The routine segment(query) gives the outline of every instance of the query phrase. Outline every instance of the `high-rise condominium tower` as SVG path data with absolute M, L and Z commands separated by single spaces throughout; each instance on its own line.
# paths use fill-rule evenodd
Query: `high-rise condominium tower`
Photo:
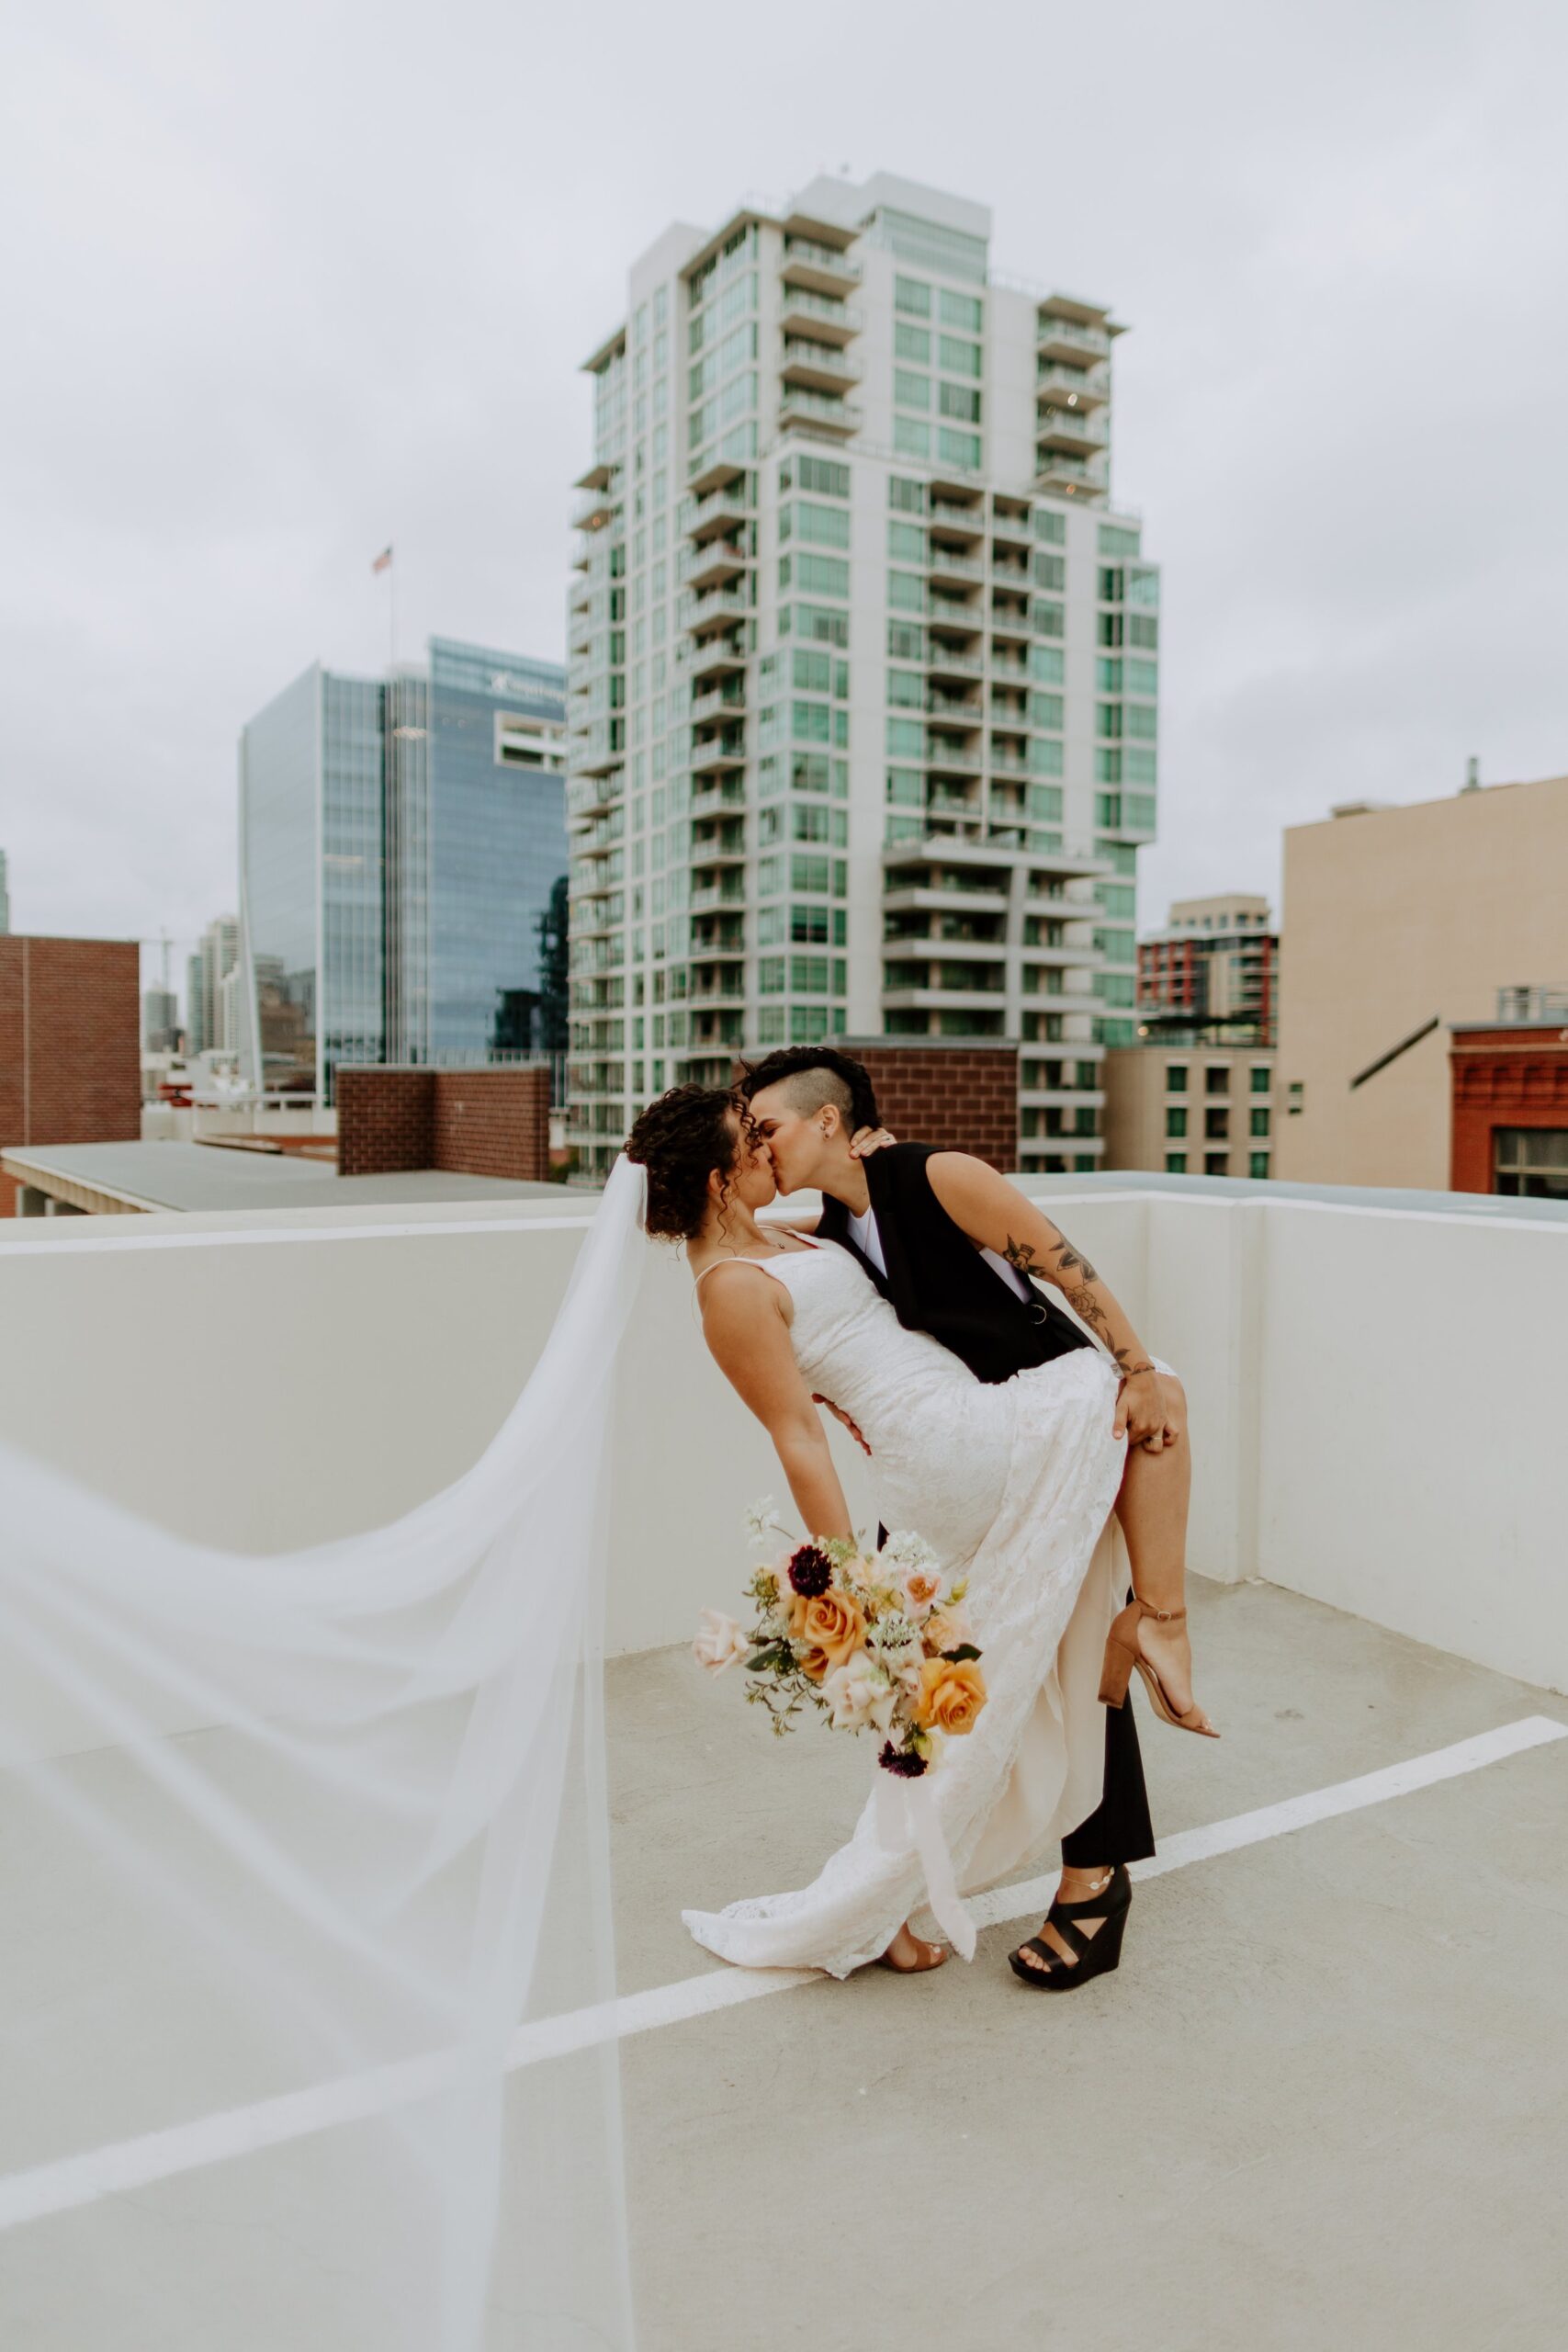
M 387 680 L 344 677 L 313 666 L 244 727 L 240 743 L 242 923 L 254 989 L 256 1073 L 266 1086 L 309 1087 L 329 1097 L 339 1063 L 473 1064 L 550 1046 L 551 981 L 567 855 L 563 773 L 564 674 L 558 666 L 434 637 L 424 664 L 400 663 Z
M 604 1171 L 640 1103 L 680 1078 L 728 1079 L 736 1052 L 854 1034 L 1021 1040 L 1020 1155 L 1023 1168 L 1095 1168 L 1102 1152 L 1100 1056 L 1132 1035 L 1134 853 L 1154 833 L 1159 575 L 1143 558 L 1137 518 L 1110 503 L 1111 353 L 1119 328 L 1102 306 L 992 275 L 987 208 L 881 174 L 861 185 L 823 178 L 782 208 L 742 207 L 715 232 L 672 225 L 630 271 L 627 317 L 585 363 L 594 380 L 594 449 L 575 518 L 582 535 L 569 608 L 570 820 L 572 831 L 570 1134 L 592 1168 Z

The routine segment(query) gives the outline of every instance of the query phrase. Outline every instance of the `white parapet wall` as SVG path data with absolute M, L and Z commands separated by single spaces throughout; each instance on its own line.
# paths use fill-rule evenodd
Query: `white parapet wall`
M 1248 1187 L 1213 1192 L 1144 1189 L 1132 1178 L 1078 1193 L 1065 1180 L 1027 1181 L 1123 1300 L 1145 1340 L 1183 1374 L 1191 1407 L 1193 1567 L 1223 1581 L 1259 1576 L 1507 1673 L 1568 1690 L 1568 1463 L 1561 1359 L 1568 1313 L 1568 1222 L 1446 1204 L 1398 1208 Z M 592 1201 L 567 1193 L 556 1203 L 18 1225 L 0 1239 L 0 1436 L 168 1526 L 247 1552 L 270 1552 L 389 1521 L 459 1474 L 496 1430 L 541 1348 L 591 1213 Z M 733 1606 L 746 1568 L 739 1512 L 761 1492 L 788 1498 L 767 1442 L 705 1356 L 684 1266 L 651 1246 L 621 1379 L 614 1464 L 610 1646 L 623 1652 L 685 1639 L 703 1605 Z M 864 1463 L 835 1429 L 832 1437 L 855 1510 L 872 1518 Z

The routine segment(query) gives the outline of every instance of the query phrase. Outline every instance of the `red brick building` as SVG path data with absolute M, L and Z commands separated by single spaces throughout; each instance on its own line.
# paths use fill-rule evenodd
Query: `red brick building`
M 544 1182 L 549 1179 L 550 1071 L 544 1064 L 436 1070 L 423 1067 L 339 1065 L 336 1075 L 339 1174 L 345 1177 L 427 1169 L 520 1182 Z
M 1498 1023 L 1454 1024 L 1450 1032 L 1451 1188 L 1456 1191 L 1568 1200 L 1568 991 L 1504 990 Z
M 0 934 L 0 1148 L 134 1140 L 141 1134 L 140 956 L 136 942 Z M 0 1180 L 0 1215 L 15 1215 L 17 1187 L 9 1179 Z
M 970 1153 L 1006 1172 L 1019 1166 L 1018 1049 L 1014 1043 L 990 1044 L 977 1040 L 839 1038 L 832 1045 L 866 1067 L 885 1125 L 902 1140 L 918 1140 Z

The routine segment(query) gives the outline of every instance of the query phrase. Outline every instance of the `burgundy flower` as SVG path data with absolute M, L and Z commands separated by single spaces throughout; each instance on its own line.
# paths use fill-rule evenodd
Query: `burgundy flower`
M 911 1778 L 921 1777 L 928 1770 L 927 1759 L 917 1752 L 897 1749 L 890 1740 L 884 1746 L 878 1759 L 881 1767 L 896 1776 Z
M 819 1597 L 829 1590 L 832 1578 L 832 1564 L 826 1553 L 813 1544 L 801 1546 L 792 1556 L 788 1567 L 789 1583 L 796 1593 L 807 1598 Z

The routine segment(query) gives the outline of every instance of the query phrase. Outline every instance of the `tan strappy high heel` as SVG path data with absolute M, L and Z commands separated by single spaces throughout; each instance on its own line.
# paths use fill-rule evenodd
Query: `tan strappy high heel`
M 1186 1608 L 1157 1611 L 1134 1595 L 1114 1620 L 1109 1634 L 1099 1695 L 1102 1703 L 1119 1708 L 1124 1705 L 1134 1668 L 1141 1675 L 1151 1704 L 1159 1719 L 1170 1725 L 1216 1739 L 1221 1736 L 1206 1720 L 1203 1710 L 1195 1702 L 1186 1713 L 1176 1712 L 1153 1666 L 1143 1654 L 1136 1641 L 1139 1619 L 1147 1615 L 1165 1624 L 1186 1618 Z

